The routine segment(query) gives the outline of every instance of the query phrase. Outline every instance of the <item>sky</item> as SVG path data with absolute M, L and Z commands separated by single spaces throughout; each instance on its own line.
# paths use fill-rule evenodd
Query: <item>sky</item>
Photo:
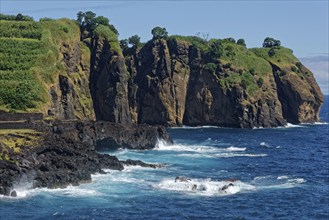
M 152 38 L 151 29 L 156 26 L 165 27 L 170 34 L 187 35 L 195 35 L 199 32 L 209 34 L 209 38 L 223 38 L 232 37 L 236 39 L 244 38 L 248 47 L 261 47 L 263 40 L 267 37 L 272 37 L 280 40 L 283 46 L 291 48 L 296 56 L 305 62 L 306 66 L 312 70 L 323 92 L 329 95 L 328 68 L 329 63 L 328 52 L 328 22 L 329 0 L 279 0 L 275 1 L 261 0 L 237 0 L 225 1 L 221 0 L 201 1 L 174 0 L 170 1 L 155 0 L 129 1 L 125 0 L 117 1 L 77 1 L 59 0 L 55 1 L 39 0 L 35 1 L 23 0 L 0 0 L 0 12 L 6 14 L 14 14 L 21 13 L 31 16 L 36 20 L 43 17 L 58 18 L 65 17 L 75 19 L 78 11 L 91 11 L 109 18 L 111 23 L 117 28 L 120 34 L 119 38 L 124 39 L 136 34 L 140 36 L 142 41 L 147 41 Z

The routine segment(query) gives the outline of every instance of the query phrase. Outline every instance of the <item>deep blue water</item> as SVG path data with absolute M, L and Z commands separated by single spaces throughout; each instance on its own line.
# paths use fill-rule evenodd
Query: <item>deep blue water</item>
M 175 142 L 175 146 L 164 146 L 161 142 L 156 150 L 142 151 L 119 150 L 111 153 L 116 155 L 121 159 L 140 159 L 147 162 L 168 164 L 165 168 L 157 169 L 134 168 L 128 167 L 124 172 L 115 172 L 105 175 L 94 175 L 92 183 L 66 189 L 50 190 L 45 189 L 27 190 L 28 184 L 23 183 L 16 187 L 20 198 L 0 198 L 0 219 L 162 219 L 329 219 L 329 118 L 328 97 L 327 95 L 321 113 L 321 124 L 309 125 L 291 126 L 284 128 L 243 130 L 239 129 L 210 128 L 178 128 L 169 130 Z M 175 176 L 184 176 L 190 178 L 190 182 L 174 182 Z M 224 191 L 220 189 L 229 183 L 228 178 L 238 179 L 233 185 Z M 191 188 L 196 184 L 196 190 Z

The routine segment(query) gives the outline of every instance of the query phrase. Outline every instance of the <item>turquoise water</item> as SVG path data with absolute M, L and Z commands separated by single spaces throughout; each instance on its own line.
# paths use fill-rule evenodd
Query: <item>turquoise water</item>
M 119 150 L 112 152 L 102 152 L 114 154 L 120 159 L 138 159 L 148 162 L 166 164 L 165 168 L 157 169 L 150 169 L 138 167 L 127 167 L 123 172 L 115 171 L 105 175 L 94 175 L 92 183 L 56 190 L 40 189 L 28 190 L 29 185 L 25 183 L 16 187 L 19 198 L 0 198 L 0 219 L 187 219 L 329 219 L 329 144 L 328 132 L 329 126 L 328 95 L 321 113 L 322 122 L 314 125 L 290 125 L 284 128 L 243 130 L 210 127 L 169 129 L 176 145 L 166 146 L 160 142 L 158 147 L 154 150 L 143 151 Z M 190 178 L 189 182 L 175 182 L 175 176 L 184 176 Z M 225 190 L 221 190 L 232 178 L 237 179 L 232 186 Z

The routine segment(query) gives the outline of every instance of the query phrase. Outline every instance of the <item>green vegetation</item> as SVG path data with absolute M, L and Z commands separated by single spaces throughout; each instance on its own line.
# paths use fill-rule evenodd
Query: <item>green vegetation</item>
M 246 91 L 251 96 L 255 94 L 255 92 L 260 88 L 255 80 L 255 79 L 251 74 L 247 72 L 243 72 L 242 74 L 238 73 L 232 73 L 227 77 L 224 78 L 220 80 L 220 83 L 223 88 L 230 88 L 235 85 L 241 85 Z
M 216 69 L 217 69 L 217 65 L 214 63 L 207 63 L 204 67 L 204 69 L 211 72 L 211 73 L 215 73 Z
M 243 39 L 238 39 L 237 44 L 239 45 L 246 46 L 245 40 Z
M 256 55 L 277 65 L 282 67 L 289 66 L 289 70 L 292 63 L 293 64 L 294 64 L 298 62 L 298 60 L 293 54 L 292 50 L 287 48 L 282 47 L 280 46 L 281 47 L 263 48 L 255 48 L 251 49 L 252 52 L 256 54 Z M 272 55 L 270 52 L 271 50 L 274 51 Z
M 23 14 L 19 13 L 16 15 L 9 15 L 1 14 L 0 12 L 0 20 L 4 20 L 19 21 L 33 21 L 33 18 L 29 16 L 21 15 Z
M 128 43 L 131 44 L 134 49 L 138 48 L 140 44 L 140 37 L 138 35 L 134 35 L 128 38 Z
M 272 72 L 271 67 L 269 63 L 265 60 L 258 56 L 249 49 L 248 49 L 244 46 L 236 44 L 230 43 L 223 43 L 224 50 L 224 54 L 223 55 L 220 59 L 224 64 L 229 64 L 229 66 L 225 66 L 226 68 L 230 68 L 231 67 L 237 70 L 243 70 L 243 71 L 251 73 L 253 75 L 266 75 Z
M 152 29 L 151 32 L 153 36 L 153 39 L 160 39 L 162 38 L 167 39 L 168 37 L 168 31 L 167 33 L 166 28 L 156 27 Z
M 97 16 L 96 18 L 96 14 L 94 12 L 90 11 L 85 12 L 79 11 L 77 14 L 77 21 L 79 24 L 82 32 L 86 30 L 87 31 L 91 34 L 93 35 L 95 32 L 95 31 L 100 25 L 107 26 L 114 34 L 118 36 L 120 34 L 119 33 L 116 28 L 112 25 L 110 24 L 109 19 L 103 16 Z
M 0 21 L 0 37 L 22 38 L 26 38 L 39 39 L 40 41 L 41 35 L 41 28 L 40 23 L 32 21 L 16 22 L 18 21 Z
M 199 49 L 203 52 L 206 52 L 209 48 L 208 42 L 201 38 L 197 36 L 187 36 L 173 35 L 168 38 L 174 40 L 187 42 Z
M 221 40 L 213 40 L 210 45 L 210 47 L 208 51 L 208 55 L 209 55 L 211 59 L 215 60 L 221 57 L 222 57 L 222 56 L 224 52 L 223 44 L 222 44 Z
M 64 45 L 70 45 L 74 42 L 80 42 L 80 37 L 79 35 L 80 31 L 78 25 L 73 21 L 68 19 L 52 20 L 44 19 L 40 22 L 28 21 L 18 21 L 0 20 L 0 103 L 1 109 L 9 111 L 27 111 L 32 112 L 39 111 L 47 103 L 48 97 L 46 90 L 53 83 L 60 73 L 65 72 L 65 67 L 60 49 Z
M 99 25 L 95 30 L 95 34 L 97 37 L 105 39 L 106 41 L 110 43 L 110 52 L 113 54 L 119 55 L 123 56 L 121 48 L 116 34 L 107 26 L 103 25 Z
M 268 37 L 264 39 L 263 46 L 264 47 L 266 48 L 277 47 L 281 46 L 281 44 L 280 40 L 277 40 L 273 38 Z

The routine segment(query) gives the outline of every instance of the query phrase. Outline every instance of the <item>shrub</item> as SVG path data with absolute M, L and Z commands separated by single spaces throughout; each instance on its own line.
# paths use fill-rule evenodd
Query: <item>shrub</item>
M 255 74 L 255 70 L 256 69 L 252 68 L 249 70 L 250 74 L 254 75 Z
M 214 63 L 207 63 L 205 66 L 205 70 L 210 71 L 212 73 L 214 73 L 216 71 L 217 67 L 218 66 Z
M 272 57 L 276 54 L 276 52 L 275 48 L 271 48 L 268 52 L 268 54 L 271 58 Z
M 246 46 L 245 40 L 243 39 L 238 39 L 237 44 L 239 45 Z
M 227 64 L 223 65 L 224 68 L 231 68 L 231 63 L 225 63 Z
M 291 69 L 291 71 L 295 72 L 296 73 L 297 73 L 297 69 L 296 66 L 292 66 Z
M 302 63 L 300 62 L 296 62 L 295 64 L 300 71 L 302 68 Z
M 223 46 L 221 42 L 221 40 L 216 40 L 211 43 L 210 48 L 208 53 L 209 55 L 212 59 L 216 59 L 220 58 L 223 54 L 224 50 Z
M 264 80 L 261 76 L 257 81 L 257 85 L 260 87 L 262 87 L 263 83 L 264 85 Z

